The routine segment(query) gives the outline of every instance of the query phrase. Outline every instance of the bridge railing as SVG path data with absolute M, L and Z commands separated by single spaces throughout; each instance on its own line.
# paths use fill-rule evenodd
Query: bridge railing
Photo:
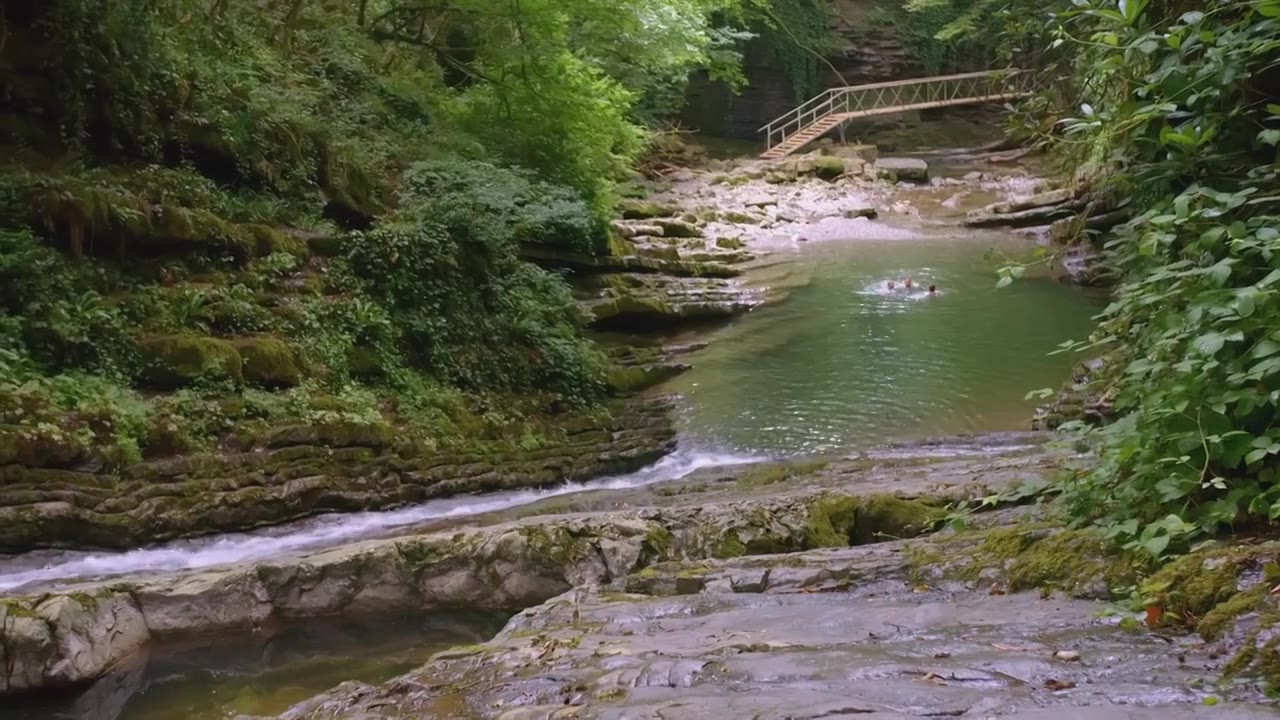
M 894 81 L 828 89 L 759 129 L 766 136 L 767 148 L 773 148 L 827 116 L 839 116 L 842 121 L 858 117 L 958 104 L 984 102 L 1020 97 L 1030 93 L 1033 74 L 1025 71 L 1009 69 Z

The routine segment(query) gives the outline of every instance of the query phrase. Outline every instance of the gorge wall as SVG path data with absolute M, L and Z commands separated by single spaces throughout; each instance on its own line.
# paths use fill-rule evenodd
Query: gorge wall
M 762 29 L 745 47 L 743 67 L 748 83 L 737 95 L 725 84 L 701 74 L 692 78 L 686 93 L 686 104 L 679 118 L 683 126 L 711 136 L 749 140 L 758 138 L 758 129 L 773 119 L 793 109 L 810 95 L 802 90 L 798 92 L 778 56 L 768 29 Z M 818 83 L 820 88 L 881 82 L 931 74 L 917 46 L 894 18 L 903 12 L 899 4 L 876 0 L 832 0 L 831 27 L 835 48 L 826 54 L 818 67 Z M 878 120 L 874 124 L 908 125 L 916 118 L 912 115 L 894 115 Z M 963 65 L 962 59 L 948 59 L 944 66 L 948 70 Z M 799 38 L 805 42 L 813 42 L 813 38 Z

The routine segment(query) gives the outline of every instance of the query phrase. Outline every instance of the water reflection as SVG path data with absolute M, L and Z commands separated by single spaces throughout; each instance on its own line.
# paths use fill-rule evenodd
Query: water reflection
M 508 613 L 434 612 L 425 614 L 330 618 L 294 622 L 272 632 L 200 639 L 161 645 L 136 657 L 80 693 L 13 702 L 0 709 L 0 720 L 223 720 L 240 715 L 273 715 L 349 679 L 377 684 L 422 665 L 437 651 L 458 645 L 480 643 L 492 638 L 510 617 Z
M 831 452 L 890 440 L 946 433 L 1025 429 L 1035 404 L 1024 399 L 1028 390 L 1061 385 L 1077 357 L 1048 355 L 1061 341 L 1087 336 L 1104 299 L 1096 293 L 1060 283 L 1048 277 L 1030 278 L 997 290 L 992 263 L 983 258 L 993 244 L 1010 253 L 1024 252 L 1030 241 L 1007 234 L 976 235 L 905 241 L 831 243 L 805 248 L 805 261 L 813 264 L 813 281 L 780 306 L 762 309 L 735 322 L 705 350 L 689 358 L 695 368 L 668 386 L 685 396 L 683 422 L 687 437 L 721 447 L 773 454 Z M 926 290 L 931 283 L 940 289 L 935 297 Z M 901 287 L 907 277 L 914 281 L 912 290 Z

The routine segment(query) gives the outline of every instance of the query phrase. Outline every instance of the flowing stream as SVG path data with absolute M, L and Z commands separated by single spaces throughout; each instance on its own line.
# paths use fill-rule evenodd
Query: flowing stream
M 637 487 L 682 478 L 700 469 L 807 453 L 828 453 L 900 439 L 949 433 L 1024 429 L 1034 407 L 1026 392 L 1063 383 L 1075 358 L 1048 354 L 1063 341 L 1087 335 L 1103 300 L 1094 293 L 1036 276 L 997 291 L 988 249 L 1023 254 L 1030 241 L 1008 233 L 951 231 L 927 239 L 810 243 L 793 260 L 812 265 L 812 281 L 781 304 L 750 313 L 721 330 L 712 344 L 689 359 L 694 367 L 665 388 L 683 395 L 680 451 L 637 473 L 544 489 L 445 499 L 392 511 L 329 515 L 261 531 L 173 542 L 122 553 L 35 553 L 0 561 L 0 595 L 82 579 L 199 568 L 262 559 L 397 532 L 408 532 L 429 522 L 515 508 L 549 497 L 598 489 Z M 195 720 L 225 720 L 241 713 L 270 714 L 345 680 L 378 682 L 421 664 L 439 648 L 488 639 L 500 628 L 505 617 L 435 613 L 428 616 L 330 620 L 292 625 L 277 632 L 199 645 L 161 645 L 132 666 L 102 680 L 80 695 L 0 708 L 0 720 L 156 720 L 179 717 Z M 899 287 L 906 276 L 914 279 L 914 290 Z M 940 288 L 935 296 L 921 289 L 932 283 Z
M 276 557 L 299 551 L 330 547 L 444 519 L 460 518 L 521 507 L 547 498 L 593 490 L 626 489 L 682 478 L 702 468 L 760 462 L 761 456 L 681 450 L 642 470 L 629 474 L 579 483 L 570 482 L 547 488 L 448 498 L 396 510 L 327 515 L 249 533 L 232 533 L 206 538 L 174 541 L 125 552 L 35 552 L 9 559 L 0 558 L 0 595 L 13 593 L 37 585 L 44 587 L 62 582 L 155 572 L 189 570 Z

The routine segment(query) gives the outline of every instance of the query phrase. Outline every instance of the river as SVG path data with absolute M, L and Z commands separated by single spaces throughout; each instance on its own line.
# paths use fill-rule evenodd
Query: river
M 1010 233 L 971 231 L 957 234 L 953 228 L 948 234 L 923 239 L 812 243 L 794 261 L 812 266 L 812 283 L 796 290 L 786 302 L 747 315 L 723 330 L 709 347 L 689 359 L 694 368 L 670 383 L 668 389 L 684 396 L 682 424 L 687 442 L 728 451 L 786 455 L 825 453 L 929 435 L 1024 429 L 1036 406 L 1027 391 L 1061 385 L 1078 356 L 1049 354 L 1064 340 L 1086 338 L 1105 299 L 1096 292 L 1065 284 L 1046 276 L 1033 276 L 997 290 L 993 261 L 985 258 L 991 247 L 1011 255 L 1026 255 L 1028 240 Z M 904 278 L 913 279 L 914 290 L 902 288 Z M 937 284 L 939 293 L 928 295 L 926 285 Z
M 794 291 L 786 301 L 751 312 L 718 331 L 712 344 L 688 358 L 694 368 L 663 388 L 681 394 L 681 448 L 675 456 L 637 474 L 551 489 L 448 499 L 396 511 L 327 516 L 265 531 L 178 542 L 128 552 L 35 554 L 0 565 L 0 588 L 12 592 L 26 585 L 147 571 L 169 571 L 257 559 L 407 529 L 437 519 L 462 517 L 525 505 L 547 497 L 599 488 L 633 487 L 672 480 L 707 466 L 805 454 L 828 454 L 900 439 L 951 433 L 1024 429 L 1035 407 L 1026 392 L 1061 385 L 1076 357 L 1049 355 L 1063 341 L 1086 336 L 1103 301 L 1097 294 L 1036 275 L 997 290 L 990 248 L 1021 255 L 1033 246 L 1026 237 L 1010 233 L 963 231 L 952 228 L 912 239 L 811 242 L 786 260 L 811 269 L 811 283 Z M 281 632 L 200 644 L 162 646 L 75 698 L 60 697 L 0 710 L 0 720 L 156 720 L 179 717 L 195 720 L 223 720 L 239 713 L 271 714 L 346 679 L 377 683 L 419 664 L 438 648 L 489 638 L 502 625 L 502 617 L 433 615 L 302 624 Z M 930 283 L 940 288 L 935 296 L 922 289 Z M 909 276 L 916 288 L 900 287 Z

